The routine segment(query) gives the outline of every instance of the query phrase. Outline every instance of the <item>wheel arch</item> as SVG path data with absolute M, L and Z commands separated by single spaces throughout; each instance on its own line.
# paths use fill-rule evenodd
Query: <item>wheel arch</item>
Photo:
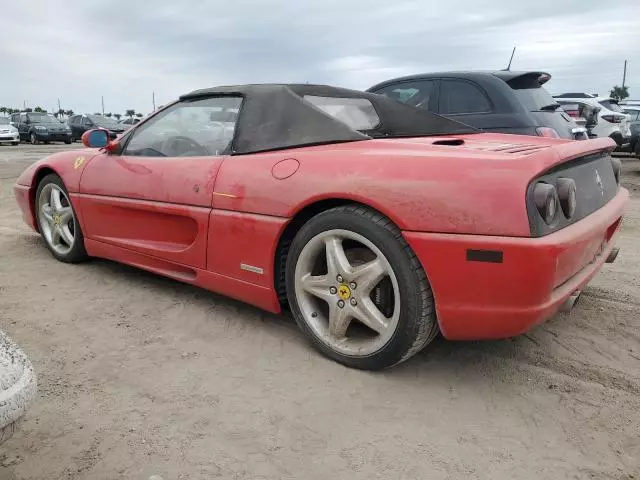
M 35 203 L 36 199 L 36 194 L 38 187 L 41 182 L 46 176 L 50 174 L 54 174 L 60 177 L 59 173 L 49 166 L 42 166 L 35 172 L 32 178 L 31 186 L 29 190 L 29 198 L 31 209 L 31 214 L 33 218 L 33 224 L 38 232 L 39 233 L 38 225 L 36 219 L 36 207 Z
M 275 251 L 274 258 L 273 279 L 275 291 L 282 311 L 288 310 L 288 304 L 285 281 L 286 273 L 286 260 L 291 243 L 299 230 L 310 220 L 317 215 L 333 208 L 350 204 L 357 205 L 369 208 L 387 217 L 400 228 L 397 221 L 390 215 L 382 209 L 370 202 L 362 201 L 358 199 L 337 196 L 328 198 L 316 199 L 302 206 L 296 211 L 280 234 Z

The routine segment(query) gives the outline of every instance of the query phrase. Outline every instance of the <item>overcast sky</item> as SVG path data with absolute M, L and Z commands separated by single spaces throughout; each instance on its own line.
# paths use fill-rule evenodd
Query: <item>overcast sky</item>
M 621 84 L 624 59 L 629 59 L 627 80 L 632 98 L 640 98 L 640 0 L 539 0 L 534 2 L 462 0 L 284 0 L 276 1 L 244 0 L 144 0 L 2 0 L 0 33 L 0 106 L 18 107 L 39 105 L 47 109 L 57 108 L 58 97 L 64 109 L 90 113 L 101 111 L 101 95 L 107 112 L 122 112 L 129 107 L 147 114 L 152 108 L 152 91 L 156 94 L 157 106 L 193 89 L 224 84 L 268 82 L 297 82 L 326 83 L 361 89 L 388 78 L 412 73 L 467 69 L 500 69 L 506 67 L 512 46 L 517 45 L 512 70 L 542 70 L 553 74 L 548 89 L 553 93 L 584 91 L 606 94 L 614 84 Z

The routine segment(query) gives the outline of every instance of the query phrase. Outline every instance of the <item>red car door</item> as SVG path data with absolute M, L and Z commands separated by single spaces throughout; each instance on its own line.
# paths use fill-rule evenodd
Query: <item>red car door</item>
M 139 252 L 161 259 L 199 268 L 205 268 L 208 225 L 215 179 L 232 139 L 238 110 L 241 102 L 240 97 L 211 97 L 192 101 L 178 102 L 136 127 L 124 141 L 119 153 L 105 153 L 93 158 L 83 172 L 80 184 L 80 206 L 84 236 L 88 239 Z

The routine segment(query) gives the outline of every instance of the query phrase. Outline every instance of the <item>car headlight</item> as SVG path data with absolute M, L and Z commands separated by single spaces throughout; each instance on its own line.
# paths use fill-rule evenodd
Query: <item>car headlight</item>
M 37 130 L 42 131 L 46 131 L 47 129 L 47 128 L 41 125 L 36 125 L 34 128 Z
M 18 133 L 18 129 L 15 127 L 11 125 L 9 125 L 9 129 L 8 129 L 10 133 Z
M 622 165 L 620 160 L 616 158 L 611 158 L 611 161 L 614 174 L 617 184 L 620 185 L 620 177 L 621 169 Z
M 558 197 L 556 188 L 554 186 L 547 183 L 539 182 L 534 189 L 534 202 L 539 213 L 547 225 L 551 225 L 555 220 L 557 216 L 557 211 Z
M 564 214 L 567 219 L 570 219 L 575 213 L 577 201 L 576 200 L 576 185 L 574 180 L 569 178 L 558 178 L 557 182 L 557 192 L 560 205 Z

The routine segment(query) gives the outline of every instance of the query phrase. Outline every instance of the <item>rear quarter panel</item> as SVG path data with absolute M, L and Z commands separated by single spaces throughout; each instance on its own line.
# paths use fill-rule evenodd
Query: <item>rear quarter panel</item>
M 524 198 L 529 179 L 544 166 L 558 160 L 553 149 L 534 155 L 510 155 L 446 146 L 427 145 L 435 138 L 385 141 L 378 140 L 231 157 L 222 166 L 215 187 L 214 208 L 290 218 L 307 205 L 326 199 L 348 199 L 371 206 L 389 217 L 403 230 L 435 232 L 517 236 L 528 236 L 530 232 Z M 275 179 L 270 172 L 274 164 L 286 158 L 294 158 L 300 162 L 298 172 L 283 180 Z M 482 134 L 482 139 L 504 142 L 511 137 L 503 135 Z

